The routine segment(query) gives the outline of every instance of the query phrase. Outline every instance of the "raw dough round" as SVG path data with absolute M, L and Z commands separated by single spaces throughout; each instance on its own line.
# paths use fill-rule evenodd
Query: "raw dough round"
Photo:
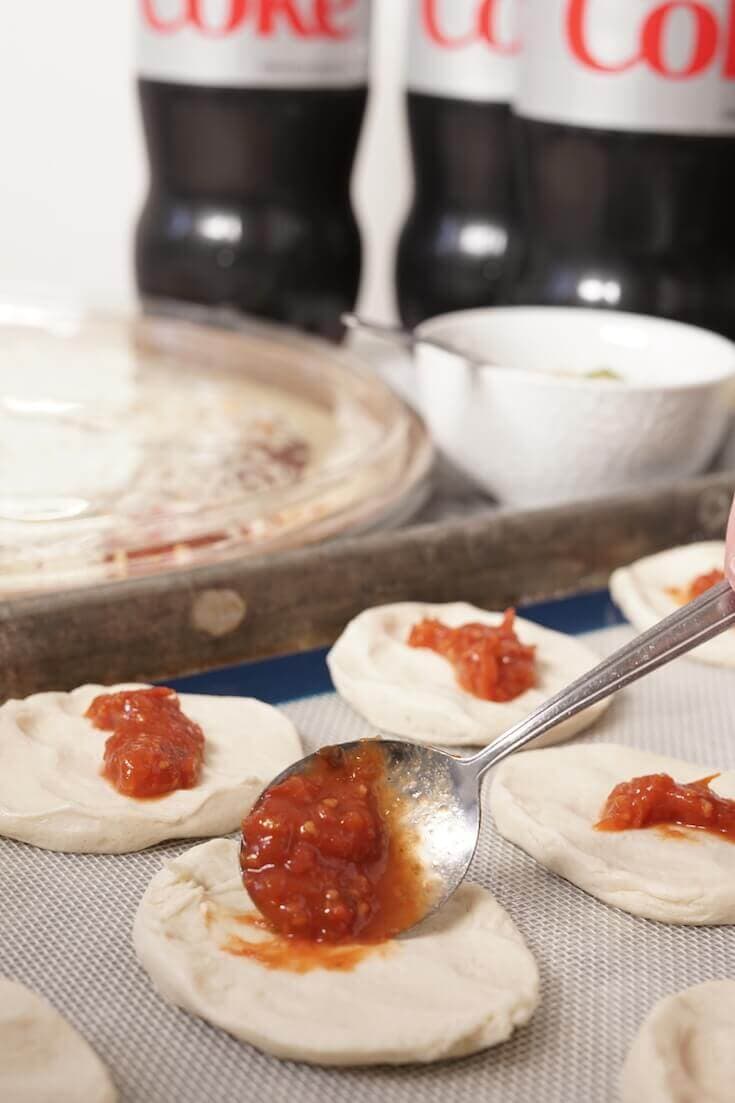
M 618 783 L 653 773 L 668 773 L 678 782 L 688 783 L 717 772 L 704 766 L 612 744 L 601 744 L 530 752 L 510 759 L 500 767 L 491 788 L 490 807 L 498 831 L 541 863 L 600 900 L 632 914 L 663 922 L 693 925 L 735 924 L 735 844 L 702 831 L 678 829 L 674 838 L 654 828 L 619 832 L 599 832 L 594 829 L 608 795 Z M 712 781 L 712 788 L 723 797 L 735 800 L 735 772 L 729 772 Z
M 68 693 L 44 693 L 8 702 L 0 708 L 0 834 L 58 852 L 120 853 L 136 851 L 167 839 L 225 834 L 237 828 L 266 784 L 302 755 L 300 740 L 291 722 L 274 708 L 252 699 L 180 695 L 182 711 L 202 727 L 207 742 L 200 784 L 190 790 L 181 789 L 156 800 L 137 800 L 121 795 L 101 774 L 105 742 L 110 733 L 96 729 L 83 715 L 93 699 L 101 693 L 143 687 L 86 685 Z
M 508 1039 L 515 1027 L 526 1024 L 539 1002 L 539 981 L 535 961 L 510 918 L 483 888 L 467 884 L 418 933 L 376 949 L 349 971 L 317 969 L 302 974 L 268 967 L 220 949 L 231 935 L 253 941 L 272 937 L 232 917 L 255 911 L 241 883 L 237 842 L 224 839 L 200 844 L 166 865 L 152 880 L 137 911 L 133 935 L 136 954 L 163 998 L 277 1057 L 333 1065 L 427 1062 L 470 1054 Z
M 424 618 L 437 618 L 453 628 L 472 622 L 498 626 L 503 616 L 465 603 L 439 604 L 401 603 L 367 609 L 348 625 L 328 655 L 330 673 L 338 693 L 375 728 L 421 743 L 453 746 L 470 745 L 483 746 L 529 715 L 538 705 L 599 662 L 599 657 L 576 639 L 516 617 L 516 631 L 522 643 L 536 646 L 539 684 L 509 703 L 483 701 L 459 687 L 451 663 L 431 650 L 408 647 L 407 641 L 412 627 Z M 606 701 L 594 705 L 541 738 L 534 746 L 543 746 L 568 739 L 592 723 L 610 703 Z
M 735 980 L 721 980 L 702 984 L 661 1000 L 646 1018 L 633 1044 L 623 1069 L 621 1086 L 623 1103 L 732 1103 L 735 1078 Z
M 617 569 L 610 578 L 610 589 L 613 599 L 624 615 L 639 633 L 647 630 L 681 607 L 682 602 L 672 591 L 686 592 L 695 579 L 716 569 L 722 570 L 725 562 L 725 543 L 721 541 L 709 541 L 674 548 L 642 559 L 625 568 Z M 687 653 L 688 657 L 718 666 L 735 666 L 735 631 L 730 630 Z
M 0 977 L 0 1099 L 8 1103 L 115 1103 L 117 1093 L 105 1067 L 81 1035 L 43 998 L 19 983 Z

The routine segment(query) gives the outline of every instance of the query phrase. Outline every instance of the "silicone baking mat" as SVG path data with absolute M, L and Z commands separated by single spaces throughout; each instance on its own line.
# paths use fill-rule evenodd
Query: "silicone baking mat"
M 542 1004 L 530 1024 L 504 1045 L 456 1062 L 418 1067 L 333 1070 L 274 1060 L 160 1000 L 134 957 L 129 939 L 135 909 L 148 882 L 164 861 L 182 852 L 189 844 L 164 845 L 140 854 L 119 857 L 58 855 L 0 840 L 3 886 L 0 901 L 0 971 L 40 991 L 80 1029 L 110 1069 L 124 1103 L 232 1103 L 251 1100 L 268 1103 L 425 1103 L 605 1103 L 615 1100 L 618 1073 L 638 1025 L 659 997 L 707 979 L 735 976 L 735 940 L 731 929 L 681 929 L 637 919 L 605 906 L 543 869 L 496 834 L 488 817 L 471 877 L 488 887 L 513 917 L 538 961 L 542 980 Z M 702 764 L 703 770 L 735 768 L 735 673 L 681 660 L 622 693 L 588 740 L 614 741 L 680 756 Z M 331 694 L 323 694 L 283 706 L 300 729 L 306 746 L 359 738 L 368 727 Z M 631 634 L 627 627 L 615 627 L 591 634 L 588 641 L 602 654 L 616 648 Z M 258 682 L 258 667 L 247 678 Z

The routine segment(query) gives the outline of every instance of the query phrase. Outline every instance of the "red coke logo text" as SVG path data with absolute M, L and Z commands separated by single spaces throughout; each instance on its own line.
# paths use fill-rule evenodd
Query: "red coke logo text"
M 636 19 L 630 19 L 630 45 L 617 59 L 601 58 L 592 44 L 590 30 L 594 23 L 594 0 L 569 0 L 566 16 L 566 33 L 571 52 L 585 67 L 599 73 L 614 74 L 629 71 L 638 66 L 646 66 L 661 77 L 674 80 L 685 80 L 699 76 L 716 65 L 725 79 L 735 78 L 735 0 L 728 0 L 725 15 L 705 0 L 666 0 Z M 670 40 L 676 28 L 684 38 L 676 58 L 671 57 Z
M 306 39 L 328 39 L 343 41 L 354 37 L 355 28 L 348 19 L 357 6 L 357 0 L 225 0 L 219 3 L 203 0 L 179 0 L 175 3 L 163 0 L 141 0 L 143 19 L 149 29 L 160 34 L 173 34 L 189 26 L 210 38 L 222 38 L 248 30 L 259 37 L 270 37 L 281 31 Z
M 508 0 L 475 0 L 470 7 L 465 28 L 458 30 L 454 21 L 450 22 L 447 15 L 455 9 L 458 0 L 422 0 L 422 23 L 427 37 L 436 45 L 445 49 L 459 49 L 482 43 L 500 54 L 513 55 L 520 51 L 520 42 L 515 38 L 504 36 L 501 26 L 501 9 L 508 7 Z

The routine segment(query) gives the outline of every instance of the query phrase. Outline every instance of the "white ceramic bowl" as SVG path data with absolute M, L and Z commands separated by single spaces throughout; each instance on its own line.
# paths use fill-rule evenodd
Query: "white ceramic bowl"
M 674 481 L 704 471 L 721 444 L 730 420 L 735 369 L 735 346 L 725 338 L 688 325 L 638 315 L 571 308 L 511 307 L 462 311 L 430 319 L 417 328 L 416 359 L 420 405 L 437 443 L 460 469 L 469 474 L 502 503 L 531 506 L 591 497 Z M 455 356 L 420 342 L 423 337 L 449 342 L 488 367 L 474 368 Z M 617 373 L 623 380 L 587 378 L 587 373 L 603 369 Z

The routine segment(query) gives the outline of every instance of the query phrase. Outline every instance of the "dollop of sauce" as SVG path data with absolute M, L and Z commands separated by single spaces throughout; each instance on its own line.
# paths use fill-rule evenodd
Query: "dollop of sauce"
M 387 781 L 384 755 L 379 742 L 364 741 L 354 749 L 327 748 L 317 754 L 305 774 L 293 776 L 267 790 L 242 824 L 241 864 L 244 884 L 253 902 L 275 932 L 300 943 L 291 949 L 294 954 L 304 942 L 336 944 L 360 942 L 367 945 L 387 941 L 419 919 L 424 912 L 428 891 L 412 833 L 405 820 L 406 805 L 403 796 L 392 789 Z M 331 967 L 322 955 L 322 964 Z
M 677 826 L 703 830 L 735 842 L 735 801 L 720 797 L 709 786 L 718 774 L 687 784 L 676 783 L 668 774 L 653 774 L 632 779 L 616 786 L 607 799 L 595 829 L 602 831 L 621 831 L 659 826 Z
M 677 601 L 681 604 L 685 604 L 696 599 L 707 591 L 725 580 L 725 573 L 721 570 L 715 569 L 696 577 L 686 588 L 670 588 L 668 592 Z
M 514 631 L 515 609 L 505 611 L 502 623 L 496 627 L 478 623 L 469 623 L 457 628 L 451 628 L 436 619 L 425 619 L 412 627 L 408 640 L 409 647 L 428 648 L 438 653 L 452 664 L 460 687 L 480 699 L 498 702 L 509 702 L 536 685 L 535 647 L 523 645 Z
M 113 732 L 105 744 L 102 774 L 123 795 L 134 798 L 150 798 L 163 796 L 176 790 L 193 788 L 198 782 L 204 755 L 204 734 L 199 726 L 183 714 L 177 693 L 163 686 L 142 690 L 129 690 L 97 696 L 84 714 L 98 729 Z

